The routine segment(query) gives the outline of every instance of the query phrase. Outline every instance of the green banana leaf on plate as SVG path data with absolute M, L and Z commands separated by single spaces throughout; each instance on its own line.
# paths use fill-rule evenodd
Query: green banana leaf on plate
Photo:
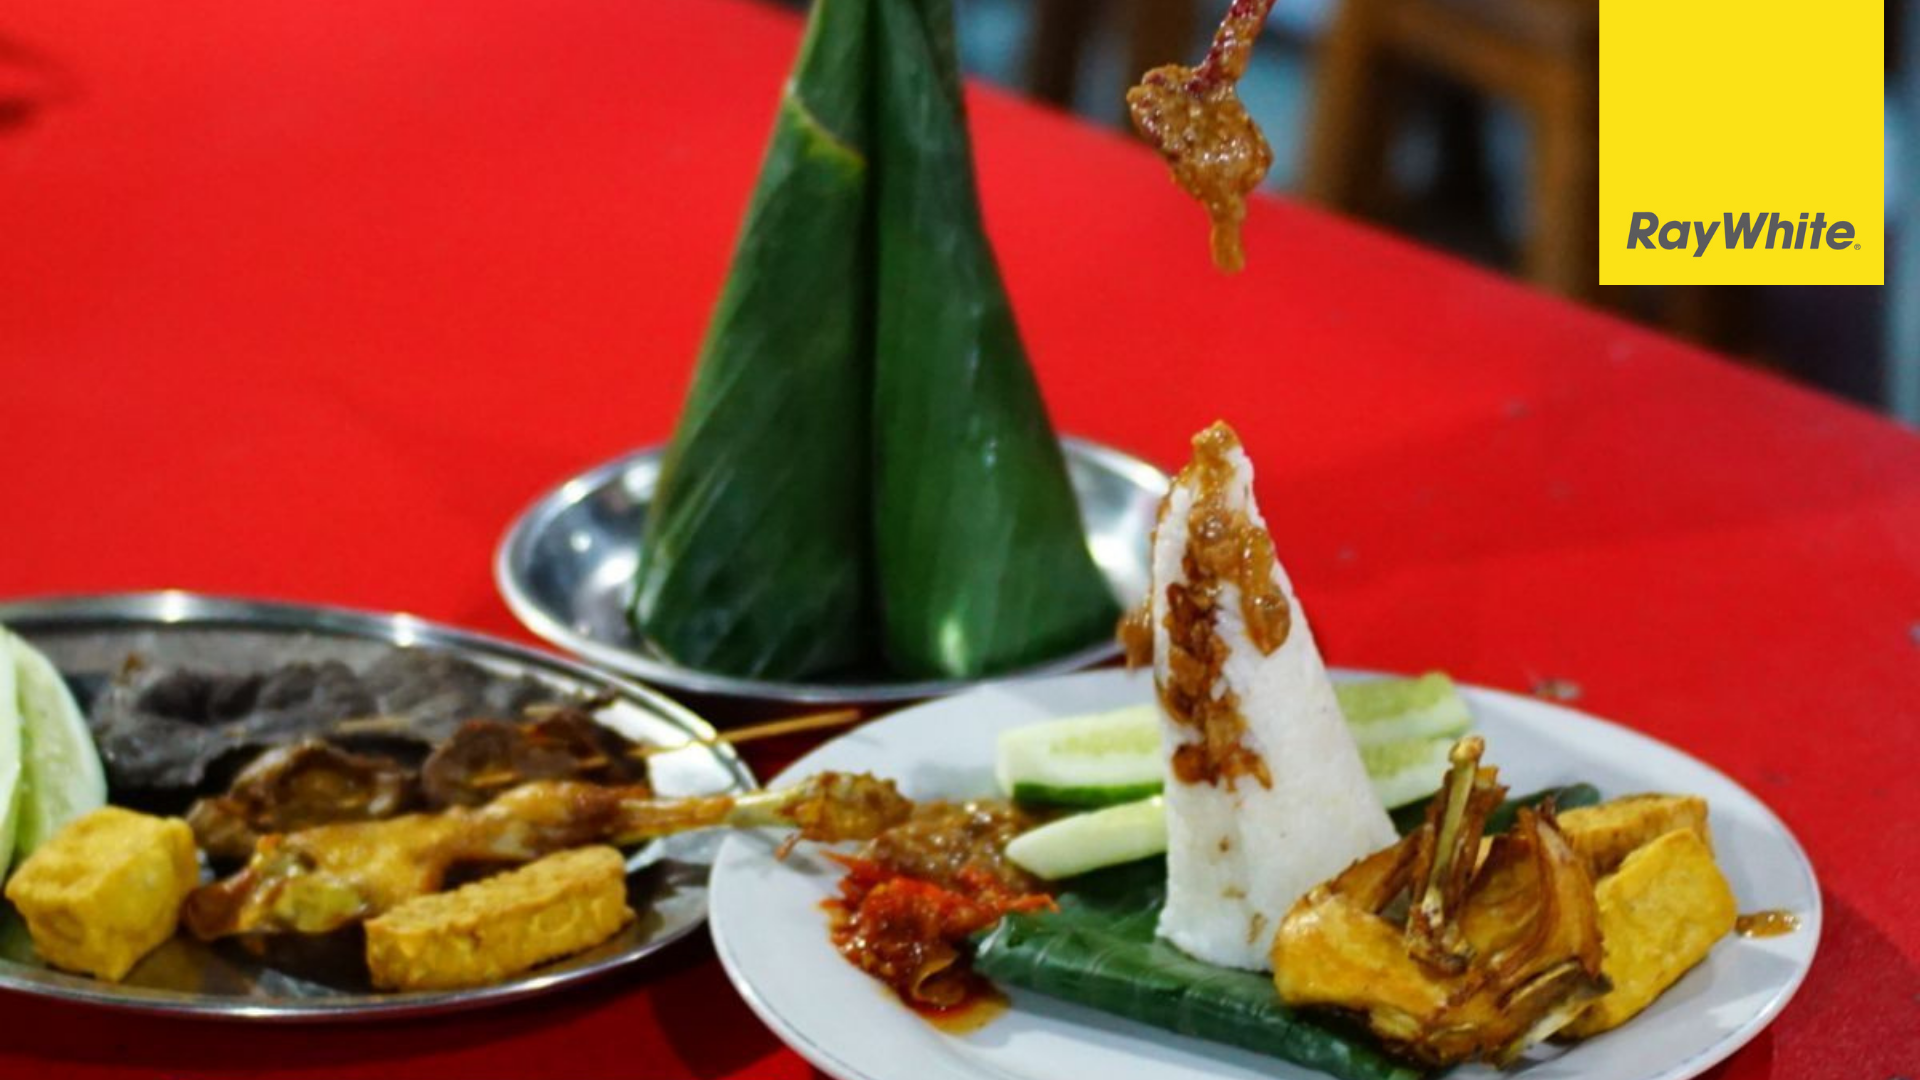
M 1386 1056 L 1367 1032 L 1296 1012 L 1282 1005 L 1269 975 L 1214 966 L 1190 957 L 1154 935 L 1167 886 L 1165 859 L 1154 857 L 1073 878 L 1057 895 L 1058 911 L 1008 915 L 975 941 L 974 968 L 991 981 L 1056 997 L 1181 1034 L 1263 1053 L 1347 1080 L 1414 1080 L 1423 1071 Z M 1536 806 L 1550 797 L 1561 810 L 1598 803 L 1600 795 L 1590 784 L 1573 784 L 1508 800 L 1489 821 L 1488 832 L 1505 831 L 1519 806 Z M 1410 813 L 1395 820 L 1403 832 L 1418 825 L 1422 817 Z
M 1263 1053 L 1348 1080 L 1416 1080 L 1423 1072 L 1389 1059 L 1363 1031 L 1344 1031 L 1282 1006 L 1269 975 L 1214 966 L 1192 958 L 1154 935 L 1165 892 L 1165 860 L 1155 858 L 1085 875 L 1058 896 L 1058 912 L 1008 915 L 976 943 L 974 969 L 995 982 L 1039 992 L 1190 1036 Z

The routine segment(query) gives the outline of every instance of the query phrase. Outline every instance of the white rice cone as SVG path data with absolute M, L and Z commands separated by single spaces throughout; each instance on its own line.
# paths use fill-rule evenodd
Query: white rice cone
M 1215 632 L 1230 648 L 1213 696 L 1229 690 L 1237 696 L 1246 727 L 1244 743 L 1265 761 L 1273 785 L 1268 789 L 1254 776 L 1197 784 L 1182 783 L 1171 773 L 1172 754 L 1184 743 L 1201 741 L 1195 729 L 1175 723 L 1161 708 L 1163 745 L 1169 766 L 1165 795 L 1169 832 L 1167 900 L 1157 932 L 1190 955 L 1215 964 L 1253 970 L 1270 970 L 1269 948 L 1279 921 L 1304 892 L 1339 873 L 1355 860 L 1394 842 L 1398 837 L 1373 791 L 1304 613 L 1278 560 L 1274 572 L 1291 608 L 1290 630 L 1282 646 L 1264 657 L 1249 638 L 1236 586 L 1223 582 Z M 1152 609 L 1156 684 L 1168 680 L 1167 586 L 1184 581 L 1183 560 L 1196 493 L 1193 479 L 1184 477 L 1171 490 L 1154 539 Z M 1226 501 L 1264 531 L 1266 525 L 1251 497 L 1252 468 L 1237 445 L 1227 455 L 1235 473 Z

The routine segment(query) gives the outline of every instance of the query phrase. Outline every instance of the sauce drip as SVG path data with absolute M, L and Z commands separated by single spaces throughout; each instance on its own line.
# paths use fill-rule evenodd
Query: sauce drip
M 1241 443 L 1225 423 L 1216 423 L 1194 438 L 1194 456 L 1174 483 L 1194 491 L 1181 581 L 1166 586 L 1169 663 L 1157 689 L 1166 714 L 1176 723 L 1193 728 L 1202 737 L 1175 750 L 1172 763 L 1174 776 L 1183 783 L 1231 783 L 1240 776 L 1251 776 L 1268 788 L 1273 783 L 1265 761 L 1244 743 L 1246 724 L 1236 694 L 1218 687 L 1230 648 L 1218 633 L 1219 606 L 1227 583 L 1237 588 L 1241 612 L 1251 644 L 1268 656 L 1285 643 L 1290 630 L 1290 606 L 1276 579 L 1276 564 L 1270 535 L 1227 499 L 1237 479 L 1230 455 Z
M 950 1035 L 966 1035 L 981 1030 L 1008 1010 L 1010 1003 L 1007 997 L 990 986 L 986 986 L 960 1005 L 943 1009 L 915 1005 L 915 1011 L 934 1027 Z
M 1130 671 L 1151 664 L 1153 656 L 1153 636 L 1150 597 L 1121 617 L 1116 633 L 1124 653 L 1125 664 Z
M 1273 161 L 1272 149 L 1236 94 L 1236 84 L 1246 69 L 1255 38 L 1264 24 L 1274 0 L 1233 0 L 1204 59 L 1196 68 L 1170 64 L 1150 70 L 1126 96 L 1135 127 L 1158 151 L 1173 172 L 1176 182 L 1205 207 L 1211 221 L 1210 248 L 1216 268 L 1232 274 L 1244 266 L 1241 230 L 1247 196 L 1265 176 Z
M 1783 910 L 1767 910 L 1739 915 L 1736 920 L 1735 932 L 1744 937 L 1761 938 L 1780 936 L 1797 930 L 1801 925 L 1799 917 L 1791 912 Z

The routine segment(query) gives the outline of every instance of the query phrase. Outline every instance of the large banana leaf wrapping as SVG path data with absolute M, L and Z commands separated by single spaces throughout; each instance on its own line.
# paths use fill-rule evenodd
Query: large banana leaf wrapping
M 1001 277 L 981 223 L 955 50 L 950 0 L 885 0 L 877 6 L 883 54 L 879 100 L 875 402 L 875 546 L 888 661 L 901 673 L 954 677 L 1004 669 L 1072 649 L 1111 633 L 1119 610 L 1088 552 L 1065 465 L 1032 375 Z
M 792 77 L 783 94 L 772 140 L 660 479 L 643 543 L 633 613 L 638 630 L 683 664 L 740 675 L 775 678 L 858 663 L 873 650 L 866 568 L 870 399 L 867 211 L 870 0 L 819 0 Z
M 644 541 L 632 616 L 640 633 L 673 659 L 705 669 L 765 678 L 804 678 L 840 670 L 889 668 L 903 677 L 963 677 L 1013 668 L 1110 633 L 1118 610 L 1089 554 L 1072 491 L 979 217 L 948 0 L 817 0 L 737 250 L 663 472 Z
M 1348 1034 L 1282 1006 L 1271 979 L 1263 974 L 1217 967 L 1192 958 L 1154 935 L 1165 892 L 1165 863 L 1157 858 L 1087 875 L 1058 897 L 1058 912 L 1008 915 L 976 944 L 975 969 L 994 981 L 1021 987 L 1183 1034 L 1264 1053 L 1348 1080 L 1415 1080 L 1422 1072 L 1388 1059 L 1362 1031 Z

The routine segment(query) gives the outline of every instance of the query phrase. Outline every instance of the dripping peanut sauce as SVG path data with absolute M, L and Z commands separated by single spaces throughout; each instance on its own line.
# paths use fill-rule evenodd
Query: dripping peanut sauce
M 1126 97 L 1136 129 L 1159 151 L 1180 187 L 1203 205 L 1209 215 L 1211 256 L 1217 268 L 1235 273 L 1245 265 L 1240 233 L 1247 197 L 1268 173 L 1273 159 L 1271 148 L 1236 94 L 1236 85 L 1247 66 L 1253 45 L 1274 0 L 1233 0 L 1204 60 L 1196 68 L 1170 64 L 1150 70 Z
M 1251 776 L 1268 788 L 1273 782 L 1265 761 L 1244 742 L 1247 726 L 1236 695 L 1228 689 L 1216 693 L 1230 646 L 1220 637 L 1218 623 L 1226 585 L 1234 585 L 1250 642 L 1266 656 L 1285 643 L 1291 627 L 1290 605 L 1276 578 L 1275 558 L 1270 535 L 1228 499 L 1237 478 L 1230 455 L 1240 447 L 1236 434 L 1223 423 L 1216 423 L 1194 438 L 1194 457 L 1175 480 L 1175 488 L 1185 484 L 1194 494 L 1182 567 L 1184 580 L 1166 587 L 1167 609 L 1163 624 L 1168 633 L 1168 664 L 1156 687 L 1166 715 L 1199 736 L 1176 749 L 1171 763 L 1174 777 L 1184 783 L 1230 784 L 1240 776 Z M 1151 608 L 1145 605 L 1123 619 L 1118 631 L 1131 667 L 1150 662 L 1154 653 Z

